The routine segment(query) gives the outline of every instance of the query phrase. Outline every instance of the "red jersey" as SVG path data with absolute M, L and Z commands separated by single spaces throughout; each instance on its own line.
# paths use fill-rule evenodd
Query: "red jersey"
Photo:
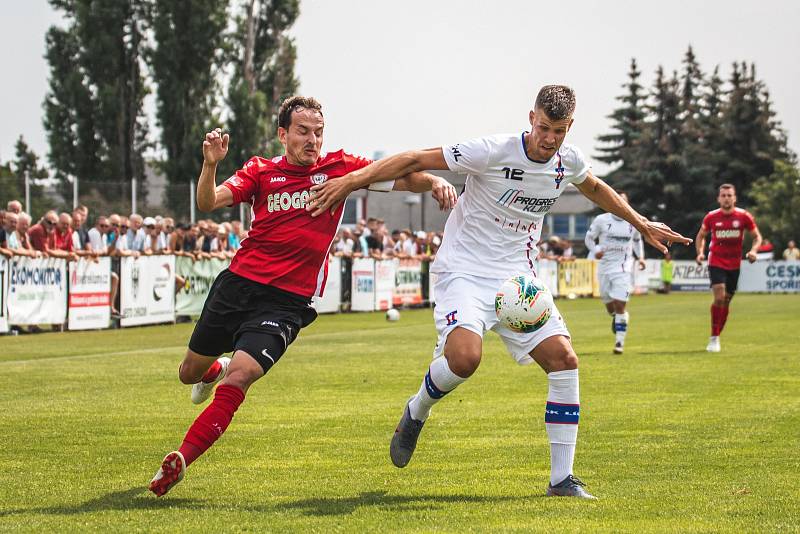
M 28 234 L 31 246 L 35 250 L 45 252 L 51 249 L 55 248 L 55 241 L 54 232 L 48 233 L 41 222 L 29 227 Z
M 323 155 L 313 166 L 293 166 L 282 156 L 270 160 L 255 156 L 223 184 L 232 191 L 234 203 L 246 202 L 252 205 L 253 218 L 250 231 L 233 258 L 229 269 L 240 276 L 305 297 L 321 296 L 327 279 L 328 253 L 344 213 L 343 202 L 332 216 L 329 210 L 315 218 L 305 209 L 310 196 L 310 188 L 329 179 L 335 179 L 371 164 L 372 160 L 347 154 L 341 150 Z
M 703 219 L 703 227 L 711 234 L 711 238 L 708 257 L 708 265 L 730 270 L 739 270 L 742 256 L 742 246 L 745 230 L 752 231 L 756 226 L 753 216 L 744 209 L 734 208 L 732 212 L 724 213 L 721 208 L 710 212 Z
M 57 227 L 53 233 L 54 235 L 55 248 L 63 251 L 72 252 L 73 250 L 72 230 L 69 227 L 63 234 L 59 232 Z

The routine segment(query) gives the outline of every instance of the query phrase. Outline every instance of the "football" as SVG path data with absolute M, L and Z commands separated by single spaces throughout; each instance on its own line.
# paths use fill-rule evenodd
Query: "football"
M 498 290 L 495 300 L 495 309 L 498 319 L 508 328 L 513 331 L 523 333 L 533 332 L 544 326 L 551 317 L 553 306 L 553 300 L 552 295 L 545 285 L 538 278 L 528 274 L 520 274 L 505 281 Z
M 387 321 L 398 321 L 400 318 L 400 313 L 397 309 L 391 308 L 386 311 L 386 312 L 385 316 Z

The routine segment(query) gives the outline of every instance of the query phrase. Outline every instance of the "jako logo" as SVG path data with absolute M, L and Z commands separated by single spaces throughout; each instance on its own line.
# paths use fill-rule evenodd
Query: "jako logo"
M 282 176 L 276 176 L 278 177 L 273 177 L 270 179 L 270 183 L 280 182 L 284 182 L 286 181 L 286 177 Z
M 298 209 L 305 208 L 309 199 L 310 195 L 309 191 L 304 191 L 300 192 L 290 193 L 287 192 L 268 195 L 267 200 L 267 208 L 268 212 L 285 211 L 292 209 Z

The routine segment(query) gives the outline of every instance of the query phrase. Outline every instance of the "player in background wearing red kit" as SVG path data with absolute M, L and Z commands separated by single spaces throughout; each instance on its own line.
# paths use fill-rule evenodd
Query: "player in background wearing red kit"
M 212 445 L 227 428 L 250 386 L 274 366 L 302 329 L 317 318 L 310 299 L 322 294 L 327 276 L 328 252 L 343 216 L 343 204 L 336 212 L 315 218 L 306 209 L 313 185 L 336 179 L 370 164 L 371 160 L 337 151 L 325 154 L 321 153 L 324 123 L 321 106 L 315 99 L 296 96 L 284 100 L 278 114 L 278 136 L 285 149 L 284 155 L 270 159 L 254 157 L 220 186 L 215 183 L 217 163 L 227 155 L 229 136 L 218 129 L 208 133 L 203 144 L 204 161 L 197 188 L 197 206 L 205 212 L 243 202 L 252 204 L 253 216 L 251 230 L 234 257 L 229 268 L 219 274 L 210 291 L 179 370 L 180 382 L 192 385 L 192 401 L 197 405 L 209 397 L 215 385 L 219 383 L 213 401 L 196 419 L 189 429 L 180 448 L 166 455 L 148 488 L 160 497 L 183 478 L 186 468 Z M 451 209 L 457 198 L 455 189 L 443 179 L 427 173 L 415 172 L 372 188 L 379 190 L 431 191 L 442 209 Z M 226 352 L 233 352 L 232 358 L 219 358 Z
M 707 259 L 704 253 L 707 233 L 711 233 L 711 238 L 708 256 L 708 268 L 713 298 L 711 309 L 711 336 L 706 351 L 717 352 L 721 351 L 720 336 L 728 316 L 730 303 L 736 290 L 740 271 L 742 245 L 745 231 L 749 232 L 753 239 L 751 250 L 745 255 L 751 263 L 756 262 L 756 251 L 763 240 L 752 215 L 744 209 L 735 207 L 736 199 L 735 186 L 726 183 L 719 187 L 718 201 L 720 208 L 707 213 L 703 220 L 695 241 L 697 253 L 696 262 L 700 264 Z

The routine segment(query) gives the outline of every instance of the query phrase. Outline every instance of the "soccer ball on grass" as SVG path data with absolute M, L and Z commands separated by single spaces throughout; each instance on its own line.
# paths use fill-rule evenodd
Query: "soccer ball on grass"
M 393 308 L 389 308 L 386 312 L 385 316 L 387 321 L 393 321 L 391 322 L 398 321 L 400 318 L 400 313 L 397 309 Z
M 552 295 L 545 285 L 537 278 L 529 274 L 520 274 L 505 281 L 498 290 L 495 300 L 495 310 L 498 318 L 504 326 L 515 332 L 526 333 L 534 332 L 544 326 L 552 315 L 553 303 Z

